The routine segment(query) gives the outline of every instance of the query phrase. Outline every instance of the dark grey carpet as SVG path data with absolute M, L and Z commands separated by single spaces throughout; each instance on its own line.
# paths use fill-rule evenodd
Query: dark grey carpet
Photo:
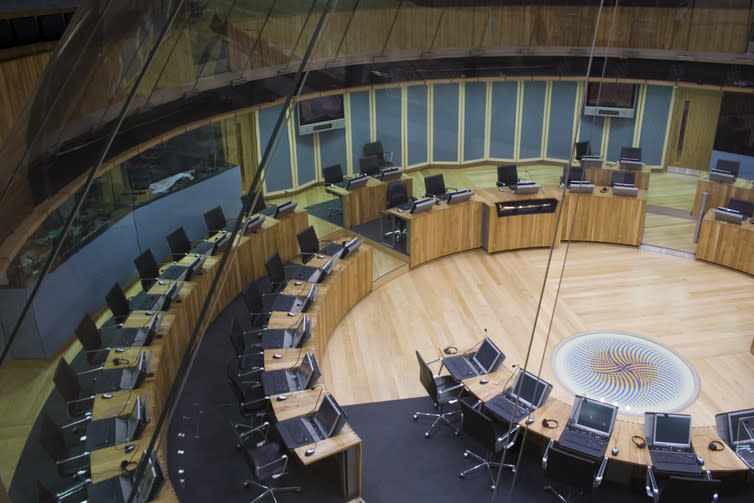
M 396 251 L 407 255 L 407 240 L 403 237 L 393 244 L 392 238 L 384 238 L 384 233 L 392 231 L 392 223 L 390 217 L 382 217 L 353 227 L 350 230 L 370 240 L 390 246 Z
M 344 227 L 344 217 L 342 207 L 342 200 L 339 198 L 334 199 L 314 204 L 305 208 L 310 215 L 323 219 L 341 227 Z

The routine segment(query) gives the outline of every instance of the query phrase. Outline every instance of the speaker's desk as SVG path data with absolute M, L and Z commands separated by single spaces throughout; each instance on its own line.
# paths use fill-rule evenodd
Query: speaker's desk
M 549 247 L 553 242 L 555 236 L 555 244 L 559 244 L 559 234 L 555 235 L 555 231 L 558 220 L 558 211 L 562 198 L 562 190 L 554 186 L 545 186 L 537 194 L 518 195 L 514 193 L 507 187 L 482 189 L 475 192 L 475 196 L 482 202 L 481 226 L 481 246 L 491 253 L 501 251 L 526 248 L 543 247 Z M 554 199 L 557 204 L 554 212 L 516 215 L 499 216 L 498 208 L 504 209 L 535 203 L 546 199 Z
M 602 167 L 588 167 L 584 168 L 584 177 L 599 187 L 612 185 L 612 176 L 614 172 L 634 173 L 634 185 L 640 189 L 648 190 L 651 170 L 646 165 L 640 170 L 634 170 L 620 169 L 617 164 L 613 167 L 609 167 L 609 163 L 604 162 Z
M 339 463 L 341 468 L 341 485 L 345 497 L 351 499 L 361 494 L 361 440 L 348 424 L 345 424 L 340 432 L 332 437 L 294 449 L 297 458 L 304 465 L 308 465 L 331 456 L 338 456 Z M 310 390 L 290 393 L 285 401 L 271 400 L 272 408 L 278 422 L 294 417 L 306 415 L 316 411 L 326 391 L 322 388 L 317 388 Z M 314 453 L 307 457 L 306 452 L 310 448 L 314 448 Z
M 690 215 L 698 216 L 700 209 L 703 192 L 708 192 L 706 208 L 709 209 L 727 205 L 731 197 L 750 201 L 754 201 L 754 187 L 751 181 L 740 178 L 736 178 L 733 183 L 722 183 L 710 180 L 709 175 L 706 173 L 701 175 L 697 183 L 697 187 L 694 201 Z
M 709 208 L 703 219 L 696 250 L 696 258 L 715 263 L 754 275 L 754 225 L 749 218 L 739 225 L 715 219 L 713 211 Z
M 387 209 L 386 213 L 395 219 L 404 220 L 407 228 L 408 240 L 409 267 L 411 268 L 433 259 L 479 247 L 480 243 L 481 213 L 481 204 L 475 195 L 468 201 L 450 205 L 443 202 L 436 204 L 429 210 L 415 215 L 395 208 Z
M 373 177 L 369 177 L 367 184 L 363 187 L 351 191 L 338 186 L 330 185 L 325 186 L 325 190 L 341 198 L 344 215 L 344 227 L 349 228 L 378 218 L 382 210 L 386 210 L 386 193 L 389 182 L 383 182 Z M 405 183 L 408 195 L 412 195 L 412 178 L 402 175 L 399 180 Z
M 612 189 L 605 190 L 596 187 L 591 194 L 568 192 L 565 198 L 562 216 L 561 240 L 602 242 L 638 246 L 642 239 L 647 200 L 647 190 L 639 190 L 637 197 L 630 197 L 614 195 Z

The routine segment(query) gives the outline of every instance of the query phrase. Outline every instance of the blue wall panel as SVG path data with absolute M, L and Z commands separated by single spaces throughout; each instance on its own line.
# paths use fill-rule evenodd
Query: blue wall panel
M 514 154 L 516 110 L 518 86 L 516 82 L 493 82 L 492 87 L 490 146 L 490 157 L 494 158 L 513 159 Z
M 458 162 L 458 126 L 459 116 L 458 112 L 459 94 L 459 84 L 439 84 L 434 86 L 433 105 L 433 161 L 440 162 Z
M 302 135 L 298 134 L 298 126 L 294 130 L 294 136 L 296 143 L 296 164 L 297 170 L 298 184 L 303 185 L 316 179 L 316 171 L 314 149 L 314 135 L 310 134 Z M 296 120 L 295 124 L 298 124 L 298 107 L 296 107 Z
M 401 87 L 394 88 L 375 89 L 376 138 L 382 143 L 384 152 L 393 152 L 393 164 L 398 166 L 402 165 L 402 133 L 401 124 L 402 118 Z
M 368 91 L 355 92 L 350 94 L 350 121 L 352 144 L 352 163 L 354 172 L 359 172 L 359 160 L 363 155 L 363 146 L 371 141 L 370 130 L 370 118 L 369 95 Z
M 551 98 L 547 150 L 547 158 L 568 159 L 571 151 L 573 138 L 573 122 L 575 105 L 578 86 L 576 82 L 554 81 L 551 88 Z
M 521 132 L 519 158 L 523 159 L 530 158 L 540 158 L 542 155 L 542 137 L 544 114 L 546 91 L 546 82 L 542 81 L 524 81 L 523 98 L 523 104 L 521 124 Z
M 631 147 L 633 142 L 635 118 L 621 118 L 613 117 L 610 121 L 610 129 L 608 142 L 607 155 L 605 159 L 614 161 L 618 161 L 620 156 L 620 151 L 622 147 Z
M 584 115 L 581 120 L 581 124 L 579 138 L 579 142 L 589 141 L 592 155 L 604 155 L 601 151 L 601 145 L 604 128 L 604 118 L 597 116 L 588 116 Z
M 465 85 L 464 137 L 464 160 L 474 160 L 484 158 L 485 124 L 486 108 L 486 91 L 487 87 L 486 83 L 480 82 L 470 82 Z
M 267 191 L 278 191 L 292 188 L 293 183 L 292 178 L 289 140 L 286 127 L 281 133 L 282 137 L 276 150 L 274 148 L 271 152 L 274 156 L 271 161 L 271 165 L 266 178 L 266 185 Z M 260 138 L 260 159 L 264 152 L 273 132 L 274 126 L 279 115 L 282 105 L 276 105 L 271 107 L 261 109 L 258 113 L 258 119 Z
M 322 168 L 332 165 L 337 164 L 341 165 L 341 170 L 345 175 L 347 171 L 347 161 L 345 129 L 334 129 L 336 130 L 326 131 L 319 133 L 320 157 L 320 164 Z
M 428 162 L 427 154 L 428 142 L 428 123 L 427 119 L 428 107 L 428 87 L 425 85 L 407 86 L 407 163 L 409 166 Z
M 646 97 L 639 145 L 642 149 L 643 162 L 654 165 L 660 165 L 662 161 L 662 154 L 672 95 L 672 88 L 668 86 L 662 86 L 648 85 L 646 92 Z

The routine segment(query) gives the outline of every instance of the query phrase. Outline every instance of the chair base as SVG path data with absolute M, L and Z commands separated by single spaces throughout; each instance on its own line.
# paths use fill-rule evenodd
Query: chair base
M 454 435 L 460 435 L 460 425 L 456 428 L 450 420 L 450 417 L 461 414 L 461 410 L 458 411 L 444 412 L 437 413 L 417 412 L 413 415 L 413 419 L 417 421 L 420 416 L 425 417 L 430 417 L 435 418 L 434 422 L 430 426 L 430 427 L 425 433 L 425 438 L 429 439 L 440 422 L 442 422 L 454 429 Z
M 262 500 L 264 498 L 269 495 L 273 501 L 277 503 L 277 500 L 275 496 L 276 493 L 291 492 L 301 492 L 301 487 L 286 487 L 278 488 L 265 485 L 253 480 L 246 480 L 243 484 L 244 489 L 253 485 L 263 490 L 263 492 L 252 500 L 249 503 L 255 503 Z
M 548 484 L 544 486 L 544 492 L 552 492 L 558 499 L 560 502 L 567 503 L 572 500 L 581 495 L 584 491 L 577 491 L 572 494 L 568 494 L 568 496 L 564 495 L 559 492 L 551 485 Z
M 465 458 L 471 457 L 476 460 L 478 464 L 460 473 L 459 477 L 463 479 L 469 474 L 484 467 L 486 468 L 490 477 L 491 483 L 490 489 L 494 491 L 496 487 L 495 482 L 495 476 L 492 470 L 494 468 L 499 469 L 502 463 L 491 461 L 467 449 L 464 453 Z M 502 464 L 502 468 L 510 469 L 514 474 L 516 470 L 515 465 L 509 464 Z

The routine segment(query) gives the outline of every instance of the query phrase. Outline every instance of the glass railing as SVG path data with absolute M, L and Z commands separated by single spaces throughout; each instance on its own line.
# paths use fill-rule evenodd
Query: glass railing
M 268 225 L 276 224 L 275 207 L 293 199 L 321 238 L 343 240 L 355 235 L 366 238 L 374 253 L 373 285 L 380 286 L 410 269 L 411 251 L 387 232 L 394 223 L 382 207 L 372 215 L 350 213 L 348 192 L 325 182 L 324 169 L 337 164 L 347 180 L 374 159 L 369 144 L 381 141 L 383 167 L 401 167 L 409 196 L 425 197 L 425 176 L 441 173 L 447 186 L 497 197 L 498 166 L 516 164 L 519 179 L 538 183 L 559 201 L 556 217 L 563 227 L 574 222 L 563 210 L 569 196 L 562 179 L 581 164 L 598 191 L 608 192 L 615 173 L 631 173 L 647 208 L 637 243 L 694 253 L 696 183 L 715 157 L 742 156 L 741 178 L 748 178 L 750 94 L 736 93 L 753 85 L 748 49 L 750 6 L 744 2 L 676 7 L 667 2 L 624 2 L 618 7 L 601 7 L 602 2 L 500 5 L 496 2 L 294 1 L 243 2 L 211 0 L 207 2 L 151 2 L 139 6 L 83 1 L 27 108 L 3 147 L 0 202 L 2 243 L 0 410 L 0 432 L 6 440 L 0 475 L 14 502 L 33 501 L 45 491 L 77 501 L 105 480 L 136 471 L 135 486 L 150 485 L 152 470 L 138 462 L 143 449 L 155 454 L 167 480 L 157 498 L 189 496 L 200 482 L 183 471 L 182 455 L 193 447 L 186 438 L 230 422 L 223 413 L 234 400 L 221 376 L 217 396 L 188 401 L 184 380 L 196 368 L 223 376 L 224 368 L 209 365 L 199 350 L 205 333 L 249 282 L 264 275 L 262 250 L 248 256 L 241 243 L 219 250 L 196 266 L 197 253 L 173 249 L 166 237 L 182 227 L 193 250 L 220 238 L 204 215 L 220 205 L 226 232 L 244 233 L 242 193 L 262 191 Z M 510 359 L 538 374 L 553 348 L 547 321 L 556 311 L 559 281 L 569 276 L 565 235 L 546 235 L 544 247 L 564 240 L 546 253 L 531 252 L 536 266 L 528 285 L 539 301 L 517 320 L 529 335 L 523 347 L 505 349 Z M 135 364 L 141 356 L 134 348 L 121 354 L 81 349 L 87 313 L 99 327 L 104 346 L 126 346 L 131 335 L 151 338 L 152 363 L 143 388 L 123 392 L 102 388 L 121 363 Z M 90 427 L 69 424 L 134 413 L 136 396 L 146 399 L 150 420 L 139 438 L 104 446 L 78 441 Z M 175 293 L 169 278 L 139 281 L 135 259 L 150 250 L 162 272 L 183 268 Z M 82 388 L 65 400 L 53 378 L 61 358 L 70 364 Z M 104 301 L 116 282 L 137 310 L 121 320 Z M 343 117 L 314 118 L 314 132 L 301 132 L 302 113 L 318 113 L 308 100 L 323 97 L 326 111 Z M 89 451 L 88 464 L 58 463 L 49 437 L 62 442 L 66 455 Z M 641 147 L 643 165 L 637 170 L 620 169 L 622 147 Z M 586 166 L 576 144 L 586 145 L 601 165 Z M 322 376 L 337 399 L 342 375 Z M 106 366 L 95 382 L 89 371 Z M 412 355 L 397 355 L 403 369 Z M 94 403 L 74 403 L 95 393 Z M 145 308 L 148 294 L 160 300 Z M 370 180 L 371 191 L 387 182 Z M 134 451 L 117 452 L 132 442 Z M 387 206 L 382 194 L 374 205 Z

